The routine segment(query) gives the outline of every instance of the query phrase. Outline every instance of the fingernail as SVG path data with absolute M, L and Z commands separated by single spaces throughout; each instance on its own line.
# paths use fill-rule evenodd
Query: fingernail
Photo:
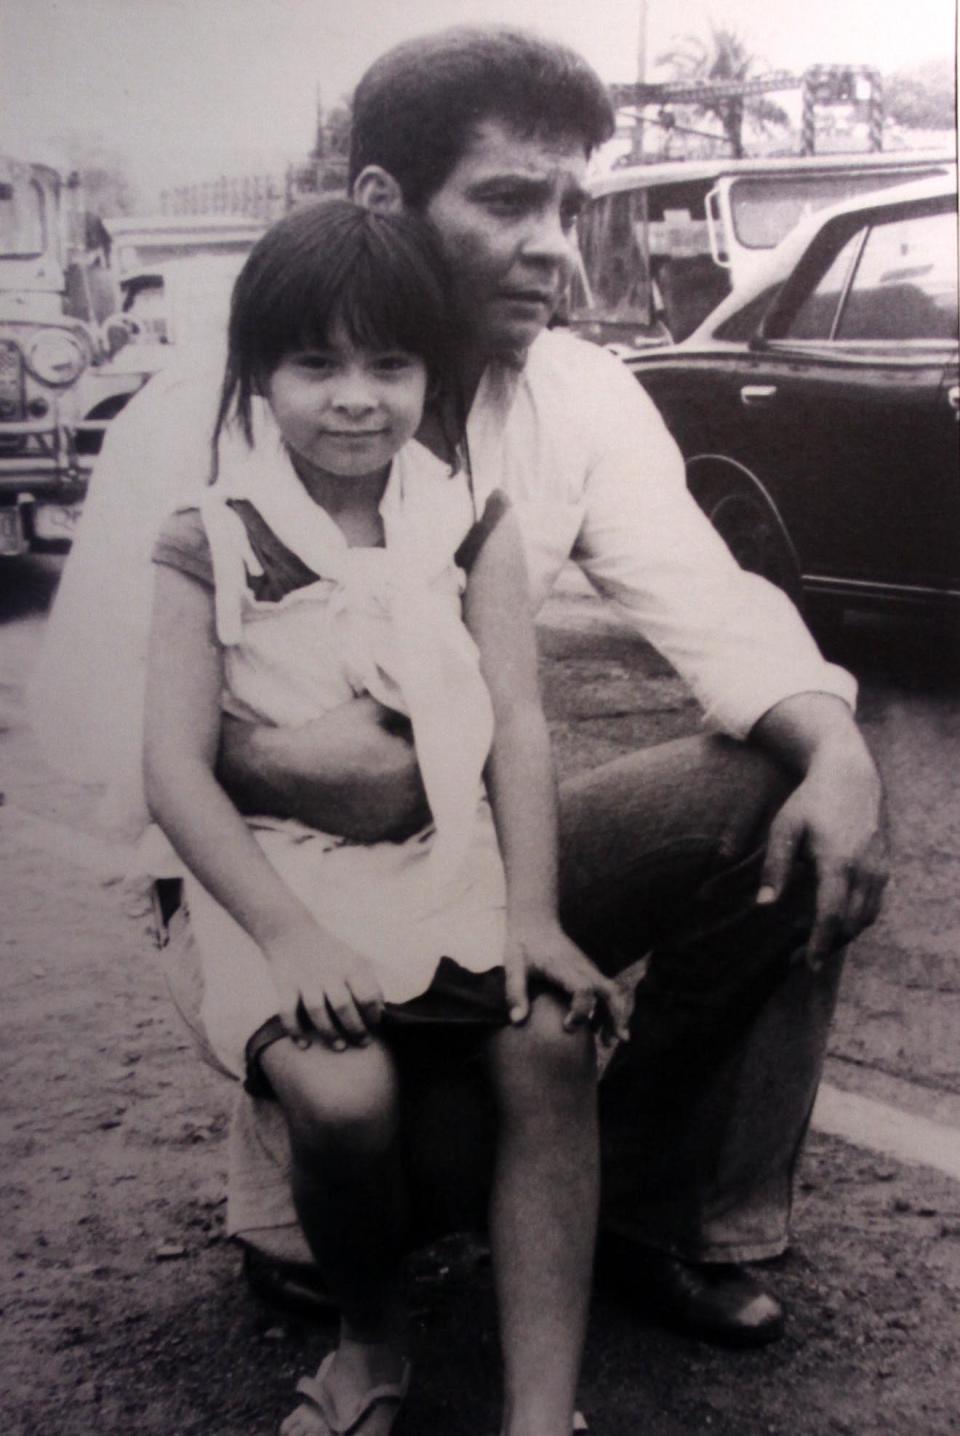
M 294 1040 L 296 1046 L 301 1050 L 307 1050 L 310 1046 L 310 1040 L 305 1037 L 295 1037 Z
M 333 1050 L 337 1052 L 343 1052 L 346 1048 L 346 1042 L 341 1039 L 338 1039 L 333 1042 Z
M 769 905 L 775 901 L 776 894 L 774 888 L 768 884 L 764 884 L 759 890 L 756 897 L 757 904 L 764 905 Z

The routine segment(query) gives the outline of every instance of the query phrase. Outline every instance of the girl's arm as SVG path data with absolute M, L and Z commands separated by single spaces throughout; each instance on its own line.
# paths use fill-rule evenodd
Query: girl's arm
M 463 616 L 480 652 L 481 669 L 493 703 L 495 728 L 485 776 L 507 877 L 507 992 L 512 1021 L 523 1021 L 529 1010 L 527 979 L 535 972 L 571 995 L 568 1027 L 590 1019 L 600 1001 L 618 1038 L 627 1039 L 631 999 L 615 984 L 609 981 L 561 930 L 557 915 L 557 805 L 550 739 L 539 693 L 536 642 L 520 534 L 514 514 L 505 508 L 488 533 L 470 567 Z
M 144 773 L 147 805 L 190 871 L 265 952 L 277 987 L 279 1014 L 289 1035 L 304 1039 L 304 1012 L 323 1041 L 343 1047 L 343 1038 L 365 1041 L 379 1018 L 383 998 L 366 961 L 322 928 L 270 865 L 238 812 L 214 777 L 221 718 L 222 652 L 215 633 L 213 593 L 193 578 L 164 564 L 157 567 L 145 700 Z

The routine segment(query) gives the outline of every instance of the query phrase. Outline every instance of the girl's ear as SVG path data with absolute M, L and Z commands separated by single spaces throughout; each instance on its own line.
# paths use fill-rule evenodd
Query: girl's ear
M 353 184 L 352 197 L 354 202 L 360 206 L 377 213 L 396 213 L 403 209 L 403 199 L 399 184 L 391 174 L 378 165 L 368 165 L 360 173 Z

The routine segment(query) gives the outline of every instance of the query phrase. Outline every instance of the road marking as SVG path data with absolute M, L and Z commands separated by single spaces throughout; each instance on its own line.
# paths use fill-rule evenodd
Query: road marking
M 821 1083 L 811 1122 L 816 1130 L 909 1164 L 931 1167 L 960 1182 L 960 1130 L 876 1100 L 839 1089 L 827 1083 Z

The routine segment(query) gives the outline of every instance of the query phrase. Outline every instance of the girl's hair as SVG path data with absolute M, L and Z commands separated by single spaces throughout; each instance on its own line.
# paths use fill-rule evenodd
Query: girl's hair
M 231 301 L 227 363 L 213 438 L 215 476 L 218 441 L 225 424 L 235 414 L 248 445 L 253 443 L 252 402 L 287 354 L 326 346 L 338 325 L 354 346 L 381 351 L 397 349 L 423 359 L 431 389 L 457 395 L 457 328 L 447 269 L 434 232 L 424 221 L 409 213 L 376 214 L 345 200 L 332 199 L 303 206 L 271 227 L 252 249 L 236 281 Z

